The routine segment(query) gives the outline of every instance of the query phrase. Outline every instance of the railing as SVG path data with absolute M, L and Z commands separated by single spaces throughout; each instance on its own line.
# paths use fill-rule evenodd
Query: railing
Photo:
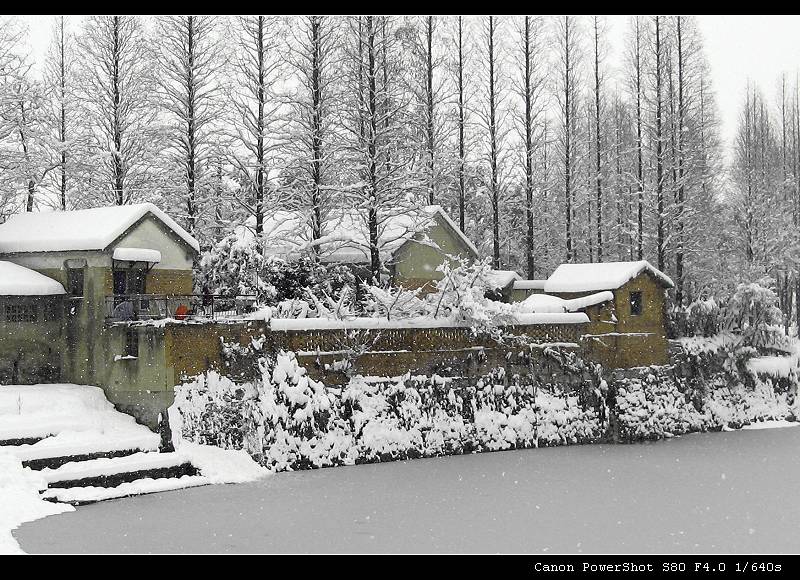
M 179 320 L 194 319 L 217 319 L 243 315 L 253 311 L 255 296 L 243 295 L 232 296 L 206 295 L 119 294 L 105 297 L 105 319 L 112 322 L 139 320 L 154 320 L 170 318 Z

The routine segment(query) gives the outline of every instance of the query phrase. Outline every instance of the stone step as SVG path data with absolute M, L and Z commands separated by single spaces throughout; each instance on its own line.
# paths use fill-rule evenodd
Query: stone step
M 210 484 L 209 480 L 205 477 L 197 475 L 185 475 L 180 477 L 155 479 L 149 478 L 144 478 L 120 484 L 114 487 L 76 487 L 47 489 L 42 494 L 43 499 L 49 501 L 67 503 L 77 506 L 107 500 L 201 486 Z
M 20 437 L 18 438 L 12 438 L 0 439 L 0 446 L 13 446 L 28 445 L 32 445 L 41 441 L 47 437 Z
M 151 437 L 149 433 L 146 437 L 138 436 L 122 436 L 111 434 L 93 435 L 83 438 L 83 434 L 79 434 L 69 437 L 56 436 L 44 439 L 32 444 L 9 445 L 3 449 L 18 458 L 24 466 L 37 470 L 48 468 L 54 469 L 70 462 L 127 456 L 135 453 L 149 451 L 157 451 L 159 440 L 157 436 Z
M 135 453 L 130 455 L 114 458 L 100 458 L 82 461 L 69 462 L 56 469 L 46 468 L 40 471 L 49 488 L 88 487 L 115 487 L 121 484 L 145 478 L 158 479 L 197 475 L 197 469 L 179 453 Z
M 52 469 L 56 469 L 68 463 L 89 461 L 102 458 L 107 458 L 107 459 L 123 457 L 146 451 L 137 447 L 132 449 L 124 449 L 109 451 L 102 451 L 91 453 L 71 455 L 58 455 L 50 457 L 22 460 L 22 466 L 30 468 L 34 470 Z

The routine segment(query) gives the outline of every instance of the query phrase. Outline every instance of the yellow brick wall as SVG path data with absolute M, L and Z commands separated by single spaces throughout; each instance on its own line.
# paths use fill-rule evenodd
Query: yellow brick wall
M 171 295 L 192 294 L 193 286 L 192 270 L 177 270 L 153 269 L 147 275 L 145 289 L 148 294 L 162 294 Z
M 586 330 L 585 342 L 592 358 L 607 367 L 628 368 L 642 366 L 667 364 L 668 360 L 668 343 L 666 337 L 666 312 L 665 289 L 653 276 L 645 272 L 614 291 L 614 314 L 617 323 L 612 323 L 611 310 L 608 303 L 587 308 L 586 312 L 591 321 Z M 630 292 L 642 291 L 643 311 L 641 315 L 630 315 Z M 558 294 L 565 298 L 574 298 L 580 294 Z

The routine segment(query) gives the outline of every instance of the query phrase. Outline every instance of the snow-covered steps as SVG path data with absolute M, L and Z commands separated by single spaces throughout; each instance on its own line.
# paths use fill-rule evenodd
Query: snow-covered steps
M 76 487 L 47 489 L 42 495 L 43 499 L 50 501 L 68 503 L 74 505 L 81 505 L 101 501 L 126 497 L 196 487 L 212 483 L 208 478 L 197 475 L 185 475 L 180 477 L 162 478 L 157 479 L 145 478 L 123 483 L 115 487 Z
M 78 461 L 85 461 L 102 458 L 112 458 L 125 456 L 144 451 L 157 451 L 160 439 L 155 433 L 152 437 L 113 437 L 97 436 L 84 440 L 77 440 L 69 438 L 50 437 L 32 445 L 10 446 L 3 448 L 20 459 L 25 467 L 37 470 L 47 468 L 55 469 L 67 463 Z
M 122 484 L 148 478 L 152 479 L 175 478 L 197 475 L 198 471 L 181 453 L 147 453 L 141 452 L 116 458 L 101 458 L 67 463 L 55 469 L 43 468 L 40 473 L 50 488 L 93 487 L 116 487 Z
M 4 447 L 15 446 L 13 447 L 28 445 L 32 445 L 42 440 L 47 437 L 11 437 L 3 438 L 0 435 L 0 447 Z

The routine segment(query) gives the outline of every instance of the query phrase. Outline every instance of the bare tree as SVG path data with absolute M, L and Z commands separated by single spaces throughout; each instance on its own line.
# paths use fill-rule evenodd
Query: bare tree
M 78 128 L 78 114 L 75 94 L 76 86 L 76 58 L 74 37 L 67 28 L 68 24 L 65 16 L 58 16 L 54 24 L 51 42 L 44 64 L 44 76 L 45 93 L 48 103 L 47 115 L 52 137 L 51 155 L 58 165 L 57 171 L 53 172 L 53 185 L 57 191 L 57 205 L 62 211 L 75 203 L 68 199 L 81 156 L 79 150 L 81 140 Z
M 78 46 L 82 56 L 80 76 L 80 98 L 84 120 L 89 131 L 89 174 L 84 185 L 89 193 L 118 205 L 126 204 L 137 198 L 141 198 L 154 189 L 156 165 L 161 148 L 161 130 L 157 123 L 157 107 L 153 97 L 155 92 L 154 59 L 150 43 L 138 17 L 131 16 L 92 16 L 87 19 L 82 33 L 78 38 Z
M 409 212 L 409 194 L 417 185 L 407 170 L 414 152 L 407 149 L 412 141 L 402 114 L 406 106 L 398 83 L 391 82 L 400 72 L 397 54 L 396 36 L 390 31 L 394 24 L 389 17 L 367 16 L 352 17 L 348 23 L 347 41 L 345 45 L 347 96 L 345 100 L 345 129 L 347 134 L 344 148 L 351 174 L 345 189 L 351 204 L 361 218 L 365 241 L 365 250 L 369 257 L 369 274 L 373 280 L 379 281 L 383 272 L 382 251 L 384 244 L 392 241 L 383 235 L 388 222 L 398 215 Z
M 595 164 L 596 222 L 597 250 L 597 262 L 603 262 L 603 187 L 602 183 L 603 177 L 603 161 L 604 151 L 603 132 L 604 110 L 605 105 L 603 92 L 604 76 L 602 65 L 605 50 L 604 25 L 599 16 L 594 16 L 592 21 L 593 43 L 593 96 Z
M 278 18 L 271 16 L 237 16 L 232 36 L 236 45 L 233 61 L 234 75 L 230 98 L 235 112 L 232 127 L 233 146 L 230 151 L 232 163 L 239 171 L 244 181 L 244 195 L 239 196 L 239 201 L 245 208 L 248 214 L 254 216 L 256 234 L 261 235 L 263 228 L 270 175 L 277 176 L 281 168 L 278 158 L 281 142 L 280 133 L 283 122 L 280 115 L 284 103 L 277 88 L 282 66 L 282 57 L 279 40 L 281 31 Z
M 294 204 L 306 217 L 310 226 L 310 241 L 322 238 L 324 224 L 335 200 L 341 203 L 341 199 L 335 199 L 335 182 L 338 172 L 336 167 L 340 137 L 336 115 L 337 101 L 341 94 L 341 88 L 337 76 L 338 68 L 341 64 L 340 35 L 340 25 L 336 17 L 324 16 L 301 16 L 292 32 L 293 43 L 289 59 L 300 81 L 291 103 L 293 113 L 288 143 L 295 160 L 299 174 L 293 187 L 298 194 Z M 316 256 L 320 246 L 313 245 Z
M 217 73 L 223 64 L 223 60 L 215 23 L 218 17 L 186 15 L 182 16 L 162 16 L 158 18 L 157 25 L 159 40 L 159 82 L 162 104 L 170 123 L 169 153 L 179 170 L 179 178 L 176 188 L 177 197 L 181 200 L 187 228 L 190 233 L 195 233 L 202 210 L 198 190 L 211 146 L 211 134 L 214 123 L 220 117 L 220 86 Z
M 526 272 L 529 278 L 534 278 L 536 267 L 535 258 L 536 244 L 534 210 L 534 199 L 536 192 L 536 162 L 542 138 L 542 118 L 544 110 L 545 69 L 543 51 L 543 20 L 539 17 L 524 16 L 518 25 L 519 45 L 517 52 L 518 76 L 513 85 L 522 105 L 522 113 L 518 115 L 517 124 L 523 146 L 524 191 L 525 227 L 526 232 L 525 255 Z
M 636 244 L 637 248 L 637 259 L 641 260 L 644 256 L 644 180 L 643 105 L 645 82 L 645 70 L 646 56 L 644 50 L 645 34 L 644 25 L 640 16 L 634 16 L 631 23 L 632 29 L 632 35 L 629 41 L 630 90 L 635 104 L 636 144 L 636 154 L 637 234 Z
M 574 175 L 576 170 L 577 154 L 577 125 L 579 93 L 578 84 L 578 74 L 581 55 L 579 50 L 577 25 L 573 16 L 560 16 L 556 21 L 557 68 L 556 99 L 558 103 L 559 125 L 558 143 L 561 154 L 564 201 L 566 262 L 571 262 L 576 256 L 573 230 L 576 212 Z
M 484 19 L 482 34 L 482 61 L 484 93 L 479 113 L 485 134 L 487 147 L 485 155 L 486 164 L 485 181 L 491 207 L 492 266 L 496 269 L 500 267 L 500 236 L 501 204 L 503 196 L 503 167 L 505 152 L 504 148 L 505 140 L 504 108 L 503 103 L 505 90 L 502 66 L 503 53 L 502 48 L 502 23 L 493 16 L 489 16 Z

